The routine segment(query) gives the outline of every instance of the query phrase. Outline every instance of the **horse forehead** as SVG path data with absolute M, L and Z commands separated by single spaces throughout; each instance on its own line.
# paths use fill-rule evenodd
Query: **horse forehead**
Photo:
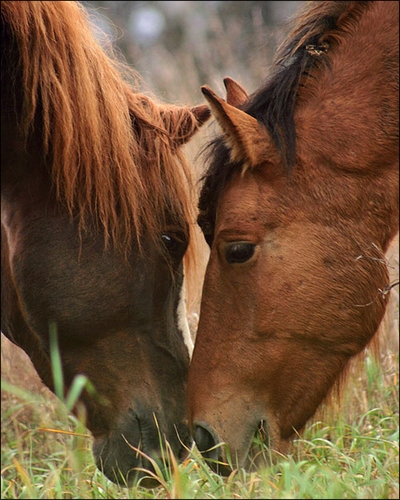
M 251 213 L 257 212 L 257 207 L 259 202 L 260 192 L 260 186 L 254 176 L 246 174 L 245 176 L 238 175 L 231 181 L 222 194 L 219 203 L 218 211 L 221 216 L 228 217 L 247 211 Z
M 216 229 L 220 230 L 230 225 L 239 226 L 241 222 L 246 222 L 250 224 L 262 223 L 270 219 L 274 219 L 279 210 L 282 200 L 278 193 L 282 193 L 281 187 L 274 182 L 269 182 L 262 176 L 257 173 L 247 171 L 243 177 L 241 174 L 236 175 L 225 189 L 220 198 L 217 211 L 216 224 Z

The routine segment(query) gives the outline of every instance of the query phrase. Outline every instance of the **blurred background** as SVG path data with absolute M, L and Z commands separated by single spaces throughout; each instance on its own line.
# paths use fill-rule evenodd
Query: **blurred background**
M 282 35 L 282 24 L 306 2 L 298 1 L 134 1 L 84 1 L 94 23 L 112 39 L 128 62 L 140 73 L 146 83 L 158 95 L 172 103 L 188 103 L 201 100 L 200 85 L 207 84 L 218 90 L 222 88 L 222 78 L 228 75 L 236 79 L 246 88 L 253 90 L 266 76 L 271 59 Z

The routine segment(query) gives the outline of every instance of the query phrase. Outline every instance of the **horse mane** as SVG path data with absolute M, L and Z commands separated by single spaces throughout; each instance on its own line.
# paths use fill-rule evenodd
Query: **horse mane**
M 294 113 L 299 88 L 303 85 L 303 79 L 323 65 L 329 65 L 328 56 L 332 47 L 340 40 L 341 36 L 351 28 L 359 17 L 373 2 L 369 1 L 312 1 L 307 3 L 288 26 L 291 31 L 276 52 L 268 79 L 258 90 L 254 92 L 240 108 L 255 118 L 266 127 L 282 157 L 283 162 L 288 173 L 293 168 L 296 149 L 296 133 L 294 119 Z M 201 180 L 202 188 L 200 193 L 198 222 L 202 228 L 207 239 L 211 239 L 215 218 L 215 209 L 218 198 L 234 173 L 243 169 L 243 162 L 234 163 L 226 162 L 230 155 L 229 148 L 225 143 L 223 136 L 219 135 L 203 148 L 203 154 L 208 167 Z
M 142 82 L 138 74 L 114 53 L 111 45 L 103 48 L 94 36 L 88 12 L 79 2 L 5 1 L 1 5 L 2 29 L 2 55 L 7 62 L 16 60 L 17 70 L 11 64 L 7 76 L 16 90 L 21 86 L 22 100 L 19 126 L 26 138 L 34 133 L 50 170 L 58 200 L 64 204 L 70 215 L 78 218 L 80 230 L 89 230 L 88 221 L 93 220 L 103 232 L 106 245 L 111 242 L 118 248 L 127 248 L 135 236 L 139 242 L 144 233 L 157 238 L 165 223 L 166 211 L 173 219 L 169 223 L 189 221 L 190 228 L 194 223 L 195 215 L 191 200 L 191 170 L 178 145 L 180 139 L 173 135 L 185 119 L 185 130 L 191 133 L 186 114 L 180 112 L 177 106 L 158 104 L 156 100 L 138 91 Z M 193 131 L 197 121 L 193 117 Z M 8 46 L 4 47 L 4 35 Z
M 267 128 L 283 157 L 284 163 L 289 171 L 293 167 L 295 155 L 295 140 L 294 111 L 298 90 L 302 83 L 303 76 L 309 76 L 312 70 L 322 64 L 330 64 L 327 55 L 332 47 L 369 5 L 370 1 L 316 1 L 308 2 L 298 16 L 294 20 L 294 26 L 290 34 L 278 49 L 273 61 L 274 71 L 271 79 L 258 91 L 251 98 L 247 104 L 245 111 L 256 118 Z

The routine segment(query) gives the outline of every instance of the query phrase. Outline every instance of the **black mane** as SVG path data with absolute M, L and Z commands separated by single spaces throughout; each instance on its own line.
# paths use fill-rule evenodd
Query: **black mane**
M 302 83 L 303 77 L 310 75 L 313 69 L 323 63 L 328 64 L 327 55 L 335 42 L 335 34 L 339 33 L 338 20 L 342 24 L 345 13 L 349 19 L 364 10 L 369 1 L 314 1 L 311 6 L 307 3 L 305 9 L 295 18 L 291 33 L 279 49 L 274 59 L 271 74 L 266 83 L 252 94 L 241 108 L 265 126 L 281 154 L 287 173 L 293 169 L 296 151 L 296 134 L 294 120 L 294 112 L 298 90 Z M 209 244 L 212 242 L 216 207 L 219 196 L 234 172 L 243 168 L 241 163 L 232 164 L 229 160 L 229 149 L 220 135 L 209 143 L 203 150 L 208 168 L 202 179 L 203 185 L 200 193 L 198 222 Z

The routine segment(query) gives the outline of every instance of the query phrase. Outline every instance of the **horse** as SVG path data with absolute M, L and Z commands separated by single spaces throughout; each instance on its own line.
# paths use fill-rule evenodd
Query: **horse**
M 153 482 L 142 478 L 154 472 L 153 463 L 171 452 L 180 460 L 185 457 L 192 442 L 187 423 L 185 396 L 189 361 L 193 345 L 186 317 L 186 290 L 195 260 L 196 206 L 193 195 L 194 177 L 183 147 L 211 115 L 206 103 L 191 107 L 161 103 L 152 93 L 143 91 L 140 75 L 114 50 L 112 42 L 101 43 L 88 12 L 79 2 L 55 2 L 5 1 L 1 3 L 1 177 L 2 305 L 1 328 L 4 335 L 27 353 L 45 385 L 55 392 L 55 378 L 52 371 L 51 342 L 59 348 L 65 396 L 78 374 L 90 380 L 76 405 L 86 416 L 86 424 L 93 436 L 93 454 L 98 468 L 114 483 L 128 486 L 140 479 L 145 487 Z
M 384 254 L 398 231 L 399 213 L 398 178 L 398 121 L 399 3 L 375 1 L 308 1 L 289 26 L 288 34 L 276 52 L 270 74 L 251 95 L 233 78 L 225 77 L 226 100 L 206 85 L 201 88 L 220 131 L 203 147 L 206 167 L 200 190 L 198 222 L 210 247 L 200 307 L 200 317 L 187 386 L 189 425 L 198 448 L 213 469 L 224 476 L 236 468 L 255 469 L 286 456 L 294 439 L 319 410 L 327 411 L 340 393 L 353 362 L 360 361 L 367 351 L 374 354 L 378 330 L 387 305 L 391 286 Z

